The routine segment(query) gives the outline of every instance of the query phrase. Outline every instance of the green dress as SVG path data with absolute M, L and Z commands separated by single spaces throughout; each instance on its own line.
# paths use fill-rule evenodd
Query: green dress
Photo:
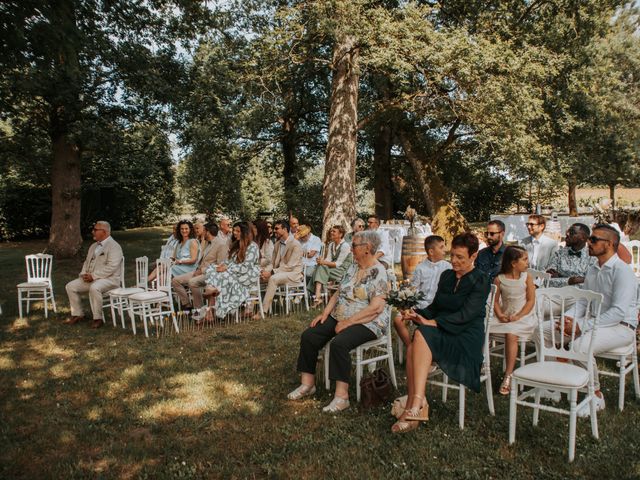
M 329 281 L 333 281 L 339 283 L 342 279 L 352 263 L 352 256 L 350 252 L 351 245 L 343 241 L 337 248 L 333 242 L 330 243 L 328 249 L 328 254 L 323 258 L 328 259 L 332 262 L 337 262 L 342 252 L 347 255 L 339 266 L 332 268 L 325 265 L 317 265 L 313 277 L 309 283 L 308 288 L 313 291 L 316 282 L 326 285 Z
M 433 301 L 427 308 L 415 310 L 423 317 L 437 321 L 437 327 L 419 325 L 418 329 L 428 344 L 433 356 L 433 361 L 452 379 L 477 392 L 480 392 L 480 376 L 483 359 L 484 322 L 486 303 L 490 290 L 490 285 L 488 276 L 476 268 L 458 280 L 453 270 L 444 271 L 439 280 L 437 292 Z

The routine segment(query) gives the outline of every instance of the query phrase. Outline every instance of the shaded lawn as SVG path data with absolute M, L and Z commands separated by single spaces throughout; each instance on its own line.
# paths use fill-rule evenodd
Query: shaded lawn
M 265 321 L 187 332 L 180 335 L 149 339 L 109 325 L 95 332 L 86 324 L 67 326 L 60 323 L 69 313 L 63 284 L 78 273 L 80 261 L 55 262 L 55 289 L 60 311 L 45 321 L 38 305 L 28 320 L 17 319 L 15 285 L 24 277 L 24 253 L 42 250 L 37 242 L 0 245 L 0 270 L 2 278 L 4 315 L 0 317 L 0 478 L 419 478 L 640 478 L 639 441 L 640 402 L 631 398 L 632 385 L 629 381 L 625 412 L 616 411 L 617 386 L 615 380 L 603 379 L 609 406 L 599 417 L 600 442 L 591 438 L 588 419 L 578 421 L 577 458 L 573 465 L 566 463 L 568 418 L 542 412 L 539 429 L 531 425 L 531 410 L 520 409 L 516 445 L 507 446 L 508 401 L 496 394 L 496 417 L 488 416 L 485 395 L 468 394 L 466 430 L 457 429 L 457 394 L 443 405 L 437 388 L 429 392 L 433 419 L 416 432 L 400 437 L 388 433 L 392 422 L 387 407 L 367 413 L 354 408 L 338 416 L 323 415 L 320 410 L 331 398 L 321 387 L 315 397 L 299 403 L 285 401 L 286 393 L 296 386 L 295 363 L 299 336 L 312 314 L 269 318 Z M 134 256 L 145 253 L 154 259 L 167 230 L 137 230 L 114 235 L 124 246 L 130 280 Z M 499 364 L 494 362 L 494 384 L 499 384 Z

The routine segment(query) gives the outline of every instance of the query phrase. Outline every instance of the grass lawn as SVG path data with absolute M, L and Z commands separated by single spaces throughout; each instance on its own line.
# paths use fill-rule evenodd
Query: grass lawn
M 94 332 L 87 323 L 68 327 L 60 322 L 69 315 L 64 284 L 79 273 L 81 260 L 54 262 L 54 282 L 59 311 L 45 320 L 39 305 L 27 319 L 18 319 L 15 284 L 25 279 L 23 254 L 44 250 L 44 241 L 0 244 L 0 276 L 3 286 L 0 302 L 4 311 L 0 319 L 0 478 L 168 478 L 571 478 L 640 478 L 640 402 L 632 397 L 632 383 L 628 380 L 625 412 L 617 412 L 617 381 L 603 378 L 608 407 L 599 415 L 600 441 L 592 439 L 588 420 L 578 420 L 576 461 L 567 464 L 568 417 L 542 412 L 539 428 L 531 426 L 531 410 L 519 409 L 516 445 L 507 445 L 508 401 L 496 394 L 496 417 L 489 417 L 484 394 L 467 394 L 466 430 L 457 429 L 457 394 L 443 404 L 437 389 L 429 391 L 433 419 L 415 432 L 396 437 L 389 432 L 392 420 L 387 407 L 367 412 L 355 407 L 337 416 L 325 415 L 319 410 L 331 397 L 322 387 L 314 398 L 298 403 L 286 401 L 286 393 L 296 386 L 295 362 L 300 334 L 313 314 L 295 315 L 150 339 L 109 325 Z M 132 281 L 134 256 L 145 254 L 154 259 L 168 231 L 158 228 L 115 233 L 127 257 L 128 283 Z M 494 363 L 494 386 L 500 383 L 499 363 Z

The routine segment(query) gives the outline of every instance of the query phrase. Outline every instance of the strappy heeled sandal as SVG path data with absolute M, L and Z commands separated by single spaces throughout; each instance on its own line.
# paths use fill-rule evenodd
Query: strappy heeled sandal
M 330 403 L 322 409 L 323 412 L 328 413 L 337 413 L 347 409 L 350 405 L 349 399 L 340 398 L 340 397 L 335 396 Z
M 511 386 L 512 374 L 509 374 L 504 377 L 499 389 L 499 393 L 504 396 L 509 395 L 511 390 Z
M 416 421 L 420 422 L 421 421 L 425 422 L 429 420 L 429 406 L 424 397 L 418 395 L 414 395 L 414 397 L 425 401 L 424 405 L 421 407 L 414 407 L 410 409 L 407 409 L 408 414 L 404 419 L 411 421 Z
M 307 385 L 301 384 L 295 389 L 286 396 L 290 400 L 298 400 L 314 395 L 316 391 L 315 385 Z

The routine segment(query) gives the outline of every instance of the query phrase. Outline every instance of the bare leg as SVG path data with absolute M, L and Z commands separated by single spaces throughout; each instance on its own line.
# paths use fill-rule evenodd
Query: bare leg
M 348 383 L 341 381 L 336 381 L 335 397 L 338 397 L 342 399 L 348 399 L 349 397 L 348 389 L 349 385 Z
M 400 338 L 406 347 L 408 348 L 411 343 L 411 340 L 408 328 L 407 327 L 400 314 L 398 314 L 394 319 L 394 327 Z
M 424 399 L 426 388 L 428 374 L 431 369 L 431 365 L 433 360 L 431 351 L 426 341 L 418 329 L 416 330 L 412 344 L 411 353 L 411 374 L 413 392 L 407 403 L 407 408 L 421 407 Z M 408 359 L 407 364 L 410 364 Z
M 511 374 L 515 368 L 516 361 L 518 352 L 518 336 L 511 334 L 505 334 L 505 351 L 506 361 L 505 376 Z

